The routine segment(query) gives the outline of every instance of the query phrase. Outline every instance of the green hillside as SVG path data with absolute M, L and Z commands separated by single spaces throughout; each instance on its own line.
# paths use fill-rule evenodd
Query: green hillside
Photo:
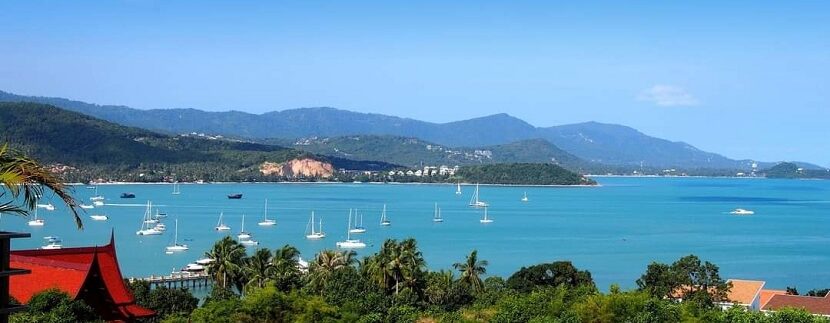
M 332 162 L 336 168 L 345 167 L 352 169 L 380 170 L 390 168 L 395 165 L 373 162 L 358 162 L 341 158 L 325 158 L 278 146 L 195 136 L 168 136 L 141 129 L 123 126 L 47 105 L 32 103 L 0 103 L 0 140 L 7 142 L 46 163 L 67 165 L 75 168 L 66 173 L 67 180 L 84 181 L 101 178 L 102 179 L 132 181 L 157 181 L 175 177 L 180 180 L 233 181 L 259 181 L 281 179 L 259 175 L 258 166 L 265 161 L 280 162 L 302 156 Z
M 456 173 L 456 177 L 463 181 L 471 183 L 506 184 L 527 185 L 594 185 L 597 183 L 590 179 L 556 165 L 548 164 L 515 163 L 513 164 L 498 164 L 461 167 Z

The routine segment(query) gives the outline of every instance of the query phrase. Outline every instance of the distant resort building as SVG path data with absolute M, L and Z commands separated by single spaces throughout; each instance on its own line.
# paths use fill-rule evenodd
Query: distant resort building
M 784 290 L 780 290 L 764 289 L 765 285 L 765 281 L 733 279 L 729 279 L 726 283 L 731 284 L 731 288 L 727 294 L 726 301 L 720 302 L 716 304 L 725 310 L 735 306 L 741 306 L 751 311 L 772 312 L 786 308 L 802 309 L 814 315 L 821 316 L 830 317 L 830 293 L 822 297 L 813 296 L 793 295 L 789 294 Z
M 114 240 L 111 236 L 110 242 L 103 246 L 68 248 L 49 250 L 36 249 L 11 251 L 10 264 L 12 268 L 29 270 L 30 274 L 14 276 L 10 277 L 10 295 L 25 305 L 35 293 L 50 289 L 57 289 L 69 294 L 71 298 L 85 301 L 103 320 L 127 322 L 155 316 L 155 312 L 135 304 L 135 298 L 125 284 L 117 259 Z

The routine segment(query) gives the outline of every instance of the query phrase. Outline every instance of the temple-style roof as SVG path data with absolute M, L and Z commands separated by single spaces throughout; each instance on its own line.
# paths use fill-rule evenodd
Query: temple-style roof
M 27 303 L 34 294 L 41 291 L 54 288 L 67 293 L 74 299 L 84 299 L 104 320 L 114 320 L 127 321 L 137 318 L 153 316 L 155 312 L 135 304 L 135 299 L 125 284 L 117 260 L 114 237 L 111 237 L 109 244 L 102 246 L 56 249 L 52 250 L 19 250 L 11 252 L 11 267 L 31 270 L 31 274 L 10 277 L 11 295 L 20 302 Z

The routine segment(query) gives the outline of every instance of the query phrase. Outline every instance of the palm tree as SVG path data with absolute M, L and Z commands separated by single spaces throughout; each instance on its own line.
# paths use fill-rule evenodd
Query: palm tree
M 366 260 L 366 271 L 369 275 L 371 281 L 375 282 L 379 286 L 388 290 L 394 290 L 394 294 L 398 294 L 402 288 L 413 288 L 417 286 L 423 275 L 423 270 L 425 266 L 425 262 L 421 253 L 418 249 L 414 239 L 409 239 L 405 240 L 400 243 L 393 239 L 388 239 L 384 243 L 380 251 L 374 256 Z
M 281 248 L 275 250 L 274 255 L 271 259 L 271 265 L 273 269 L 272 276 L 276 282 L 279 290 L 289 290 L 298 282 L 300 274 L 298 259 L 300 255 L 300 251 L 296 248 L 290 245 L 286 245 Z
M 8 193 L 10 194 L 9 201 L 0 202 L 0 213 L 10 213 L 27 216 L 29 211 L 35 208 L 38 200 L 47 190 L 52 192 L 60 198 L 69 208 L 73 216 L 77 228 L 83 228 L 83 224 L 78 213 L 78 204 L 70 194 L 70 189 L 48 169 L 35 160 L 16 150 L 10 148 L 7 143 L 0 146 L 0 186 L 4 187 L 0 193 L 0 197 L 4 197 Z M 23 205 L 18 205 L 14 202 L 21 196 L 23 197 Z
M 214 261 L 207 266 L 207 271 L 212 277 L 216 284 L 226 288 L 228 287 L 228 281 L 234 282 L 238 282 L 240 275 L 246 248 L 228 236 L 216 242 L 211 250 L 204 255 Z
M 483 291 L 484 285 L 480 275 L 486 274 L 486 267 L 488 264 L 488 260 L 478 260 L 477 254 L 477 250 L 473 250 L 466 258 L 466 261 L 462 263 L 457 263 L 453 264 L 454 268 L 460 271 L 461 275 L 459 282 L 466 285 L 476 292 Z
M 246 258 L 243 269 L 247 280 L 247 286 L 254 286 L 262 289 L 271 278 L 274 272 L 274 268 L 272 264 L 272 257 L 270 249 L 259 249 L 250 257 Z
M 322 286 L 324 286 L 335 271 L 352 265 L 354 262 L 354 255 L 356 255 L 355 251 L 342 252 L 327 250 L 321 250 L 310 264 L 309 269 L 309 284 L 322 292 Z

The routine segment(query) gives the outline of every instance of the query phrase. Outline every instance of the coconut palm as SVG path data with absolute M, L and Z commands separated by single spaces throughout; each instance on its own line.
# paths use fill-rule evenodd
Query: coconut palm
M 275 250 L 272 259 L 271 257 L 272 276 L 278 289 L 286 291 L 291 289 L 299 284 L 300 273 L 298 260 L 300 253 L 298 249 L 290 245 L 286 245 L 281 248 Z
M 379 286 L 387 290 L 394 290 L 394 294 L 398 294 L 402 288 L 414 288 L 422 278 L 425 265 L 421 252 L 417 248 L 414 238 L 405 240 L 400 243 L 393 239 L 388 239 L 384 243 L 379 252 L 374 256 L 366 260 L 365 264 L 370 280 Z
M 478 260 L 477 254 L 477 250 L 473 250 L 466 258 L 465 262 L 453 264 L 453 267 L 459 271 L 461 275 L 459 282 L 466 285 L 476 292 L 479 292 L 483 290 L 484 286 L 481 276 L 486 274 L 486 267 L 488 264 L 487 260 Z
M 240 244 L 236 241 L 227 236 L 216 242 L 211 250 L 204 255 L 214 260 L 207 266 L 207 271 L 211 276 L 216 284 L 226 288 L 228 287 L 228 282 L 235 283 L 240 282 L 241 272 L 243 261 L 245 254 L 245 247 Z
M 259 288 L 263 288 L 273 275 L 275 270 L 274 266 L 272 264 L 272 255 L 270 249 L 258 249 L 252 256 L 245 259 L 243 270 L 247 281 L 247 286 L 254 286 Z
M 332 275 L 337 270 L 350 266 L 354 263 L 354 256 L 357 254 L 353 251 L 343 252 L 328 250 L 321 250 L 310 264 L 309 269 L 309 284 L 315 288 L 320 290 L 322 295 L 322 288 Z
M 8 201 L 0 202 L 0 213 L 9 213 L 27 216 L 29 211 L 35 208 L 38 200 L 46 191 L 50 191 L 57 195 L 70 210 L 73 216 L 77 228 L 81 229 L 83 225 L 78 212 L 78 204 L 70 194 L 70 189 L 48 169 L 35 160 L 16 150 L 10 148 L 7 143 L 0 146 L 0 185 L 2 189 L 0 193 L 0 198 L 8 199 Z M 15 203 L 21 196 L 23 200 L 22 206 Z M 7 198 L 6 194 L 11 194 Z

